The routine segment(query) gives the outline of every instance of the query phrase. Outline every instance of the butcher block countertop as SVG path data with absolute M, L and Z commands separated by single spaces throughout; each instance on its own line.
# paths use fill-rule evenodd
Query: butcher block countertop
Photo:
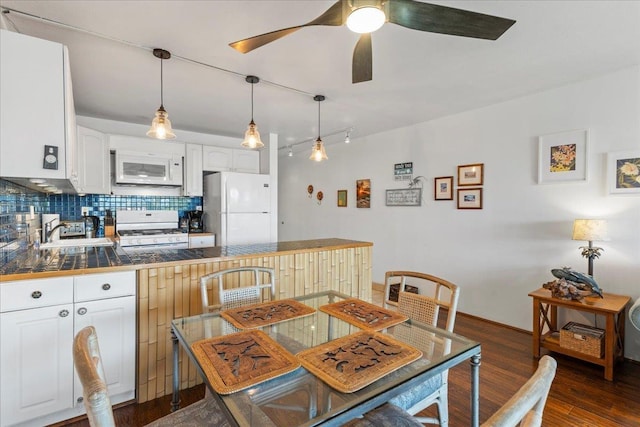
M 177 249 L 155 250 L 151 252 L 127 252 L 118 246 L 108 247 L 65 248 L 41 250 L 31 249 L 1 257 L 0 282 L 8 281 L 116 271 L 133 270 L 159 265 L 185 265 L 202 262 L 202 260 L 227 260 L 235 258 L 245 258 L 258 257 L 272 254 L 300 253 L 356 247 L 373 246 L 370 242 L 333 238 L 230 246 L 189 249 Z

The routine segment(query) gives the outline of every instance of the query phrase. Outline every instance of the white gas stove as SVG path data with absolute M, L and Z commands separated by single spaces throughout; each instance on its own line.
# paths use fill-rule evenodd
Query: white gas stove
M 175 249 L 179 249 L 188 248 L 189 239 L 187 233 L 178 228 L 179 222 L 178 211 L 152 210 L 144 211 L 116 211 L 117 231 L 121 247 L 127 250 Z

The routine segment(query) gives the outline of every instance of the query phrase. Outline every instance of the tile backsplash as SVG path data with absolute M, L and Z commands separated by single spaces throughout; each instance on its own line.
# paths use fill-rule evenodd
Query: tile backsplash
M 100 218 L 100 226 L 97 233 L 98 237 L 104 235 L 104 219 L 107 208 L 115 214 L 117 210 L 177 210 L 182 217 L 186 211 L 195 210 L 197 206 L 202 206 L 202 197 L 137 196 L 88 195 L 82 196 L 64 194 L 56 195 L 46 195 L 4 180 L 0 178 L 0 215 L 7 214 L 13 214 L 21 212 L 29 212 L 32 206 L 36 214 L 49 213 L 55 213 L 60 214 L 60 220 L 73 220 L 82 217 L 82 207 L 89 207 L 89 215 L 94 215 Z M 15 220 L 15 215 L 7 215 L 3 220 L 3 227 L 10 224 L 4 224 Z

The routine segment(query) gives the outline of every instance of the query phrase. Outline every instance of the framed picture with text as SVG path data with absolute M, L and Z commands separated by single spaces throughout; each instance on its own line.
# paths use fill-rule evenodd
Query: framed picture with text
M 449 176 L 445 177 L 438 177 L 434 178 L 434 200 L 453 200 L 453 176 Z
M 458 166 L 458 186 L 472 186 L 483 185 L 484 163 L 479 163 L 475 164 L 462 165 Z
M 482 188 L 468 188 L 460 189 L 460 187 L 457 191 L 457 209 L 482 209 L 483 202 L 482 197 L 483 193 Z
M 585 129 L 539 136 L 538 184 L 587 181 L 587 171 L 588 149 L 589 132 Z
M 640 195 L 640 150 L 634 150 L 630 151 L 612 152 L 607 154 L 607 170 L 609 186 L 609 192 L 612 194 L 633 194 Z

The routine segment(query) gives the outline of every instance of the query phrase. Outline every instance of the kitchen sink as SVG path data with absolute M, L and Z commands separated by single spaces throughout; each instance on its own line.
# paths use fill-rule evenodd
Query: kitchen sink
M 82 247 L 105 246 L 112 246 L 115 244 L 113 240 L 109 238 L 82 238 L 78 239 L 70 239 L 58 240 L 51 242 L 47 243 L 43 243 L 40 245 L 40 249 L 67 248 L 72 247 Z

